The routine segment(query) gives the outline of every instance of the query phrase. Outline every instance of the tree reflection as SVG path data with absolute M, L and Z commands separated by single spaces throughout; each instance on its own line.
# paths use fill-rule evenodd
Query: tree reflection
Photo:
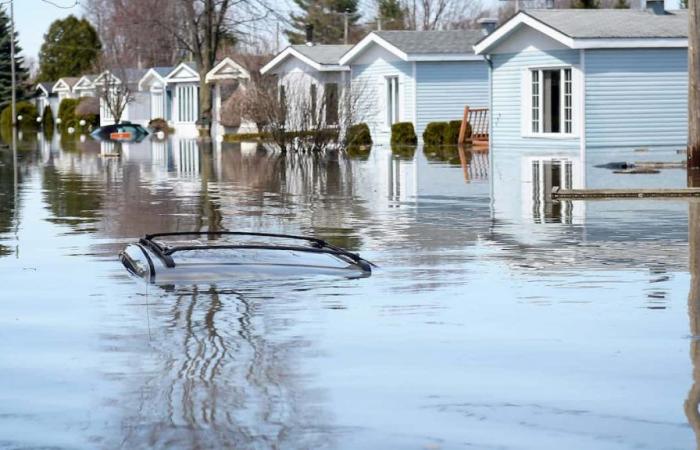
M 151 342 L 163 362 L 143 388 L 134 393 L 138 403 L 136 417 L 129 417 L 124 423 L 124 448 L 137 448 L 148 442 L 148 448 L 170 448 L 174 443 L 183 448 L 257 448 L 302 449 L 322 447 L 329 438 L 324 423 L 326 415 L 318 407 L 313 395 L 304 386 L 293 361 L 294 353 L 308 347 L 309 343 L 299 338 L 280 336 L 279 329 L 285 327 L 264 312 L 260 300 L 229 291 L 218 290 L 212 286 L 195 286 L 186 288 L 165 288 L 174 300 L 169 306 L 156 307 L 155 321 L 161 324 Z
M 78 173 L 62 173 L 54 166 L 45 166 L 42 179 L 45 199 L 52 213 L 52 223 L 65 224 L 75 227 L 81 224 L 96 222 L 101 215 L 103 200 L 102 186 L 97 181 L 91 180 Z
M 693 382 L 684 405 L 685 413 L 689 423 L 695 433 L 696 443 L 696 448 L 700 450 L 700 414 L 699 410 L 700 404 L 700 201 L 690 199 L 689 203 L 688 224 L 689 257 L 690 287 L 688 299 L 688 307 L 690 338 L 690 355 L 693 368 L 692 374 Z M 700 173 L 689 176 L 688 183 L 689 187 L 700 187 Z

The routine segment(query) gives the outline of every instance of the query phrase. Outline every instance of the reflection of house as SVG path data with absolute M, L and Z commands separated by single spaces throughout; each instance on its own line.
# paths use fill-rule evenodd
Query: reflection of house
M 359 93 L 358 115 L 361 121 L 368 122 L 374 140 L 388 140 L 391 124 L 398 122 L 413 122 L 419 137 L 429 122 L 461 119 L 465 105 L 484 108 L 488 103 L 488 67 L 483 57 L 475 55 L 472 46 L 483 34 L 478 31 L 378 31 L 370 34 L 341 58 L 340 63 L 351 67 L 353 91 Z
M 76 96 L 73 90 L 73 88 L 80 78 L 74 77 L 63 77 L 56 82 L 53 86 L 52 92 L 57 95 L 59 106 L 61 101 L 67 98 L 75 98 Z
M 38 113 L 41 115 L 46 106 L 50 107 L 54 119 L 57 115 L 59 102 L 57 94 L 53 90 L 54 83 L 38 83 L 36 87 L 36 95 L 35 100 Z
M 235 92 L 240 92 L 245 89 L 247 83 L 250 79 L 250 74 L 248 70 L 231 58 L 227 57 L 214 66 L 212 70 L 207 73 L 205 80 L 207 84 L 212 86 L 213 90 L 212 131 L 212 136 L 222 135 L 227 132 L 256 132 L 257 128 L 255 124 L 245 120 L 241 117 L 233 118 L 222 118 L 222 112 L 227 101 L 239 101 L 240 98 L 232 98 Z
M 342 55 L 352 47 L 348 45 L 295 45 L 288 47 L 261 69 L 261 74 L 277 74 L 280 102 L 287 111 L 287 126 L 291 128 L 309 128 L 308 124 L 299 125 L 309 120 L 311 110 L 327 126 L 339 125 L 341 100 L 349 82 L 349 68 L 339 63 Z
M 492 148 L 528 148 L 540 150 L 626 148 L 641 146 L 685 146 L 687 117 L 687 13 L 682 11 L 664 12 L 662 0 L 648 0 L 649 11 L 617 9 L 597 10 L 532 10 L 522 11 L 475 45 L 476 53 L 487 56 L 491 62 L 492 96 Z

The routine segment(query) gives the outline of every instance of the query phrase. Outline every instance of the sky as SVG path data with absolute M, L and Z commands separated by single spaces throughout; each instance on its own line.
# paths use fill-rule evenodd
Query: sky
M 15 18 L 19 34 L 20 44 L 23 49 L 25 56 L 31 57 L 36 59 L 43 40 L 44 34 L 54 20 L 73 14 L 79 17 L 83 14 L 82 7 L 78 6 L 68 9 L 58 7 L 75 5 L 76 0 L 50 0 L 50 2 L 60 6 L 55 6 L 42 0 L 14 0 L 15 6 Z M 666 9 L 677 9 L 678 0 L 666 0 Z M 527 0 L 523 0 L 523 4 L 527 6 Z M 6 3 L 1 0 L 0 3 Z

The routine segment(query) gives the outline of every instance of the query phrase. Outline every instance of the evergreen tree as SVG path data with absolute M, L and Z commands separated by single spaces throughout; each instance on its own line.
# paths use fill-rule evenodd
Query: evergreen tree
M 345 13 L 348 12 L 349 32 L 352 35 L 360 16 L 358 12 L 358 0 L 293 0 L 302 11 L 301 15 L 291 14 L 293 29 L 285 32 L 291 44 L 302 44 L 306 42 L 306 26 L 311 24 L 314 28 L 314 42 L 321 44 L 342 44 L 344 39 L 344 27 Z
M 598 0 L 574 0 L 572 4 L 572 8 L 581 9 L 596 9 L 600 7 L 600 1 Z
M 405 17 L 406 12 L 399 0 L 379 0 L 378 5 L 378 16 L 377 20 L 381 22 L 382 29 L 387 30 L 402 30 L 406 28 Z
M 4 9 L 0 7 L 0 110 L 11 103 L 12 90 L 11 65 L 11 53 L 10 20 Z M 16 92 L 18 101 L 26 97 L 26 93 L 25 84 L 28 78 L 28 72 L 23 66 L 24 61 L 22 57 L 16 56 L 15 63 L 17 90 Z M 21 52 L 17 38 L 18 34 L 15 30 L 15 35 L 11 38 L 15 40 L 15 56 Z
M 39 55 L 40 65 L 39 81 L 55 81 L 63 77 L 77 77 L 85 74 L 93 68 L 101 51 L 101 43 L 96 31 L 86 19 L 79 19 L 71 15 L 64 19 L 60 19 L 53 22 L 45 36 Z
M 616 9 L 629 9 L 630 7 L 630 5 L 628 1 L 626 0 L 616 0 L 613 6 Z

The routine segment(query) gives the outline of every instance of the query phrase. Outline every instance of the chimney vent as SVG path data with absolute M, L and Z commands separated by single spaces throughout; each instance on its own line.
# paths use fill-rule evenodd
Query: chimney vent
M 307 24 L 305 28 L 306 32 L 306 45 L 309 46 L 313 46 L 313 36 L 314 26 L 311 24 Z
M 664 0 L 646 0 L 646 9 L 650 12 L 656 15 L 663 15 L 666 13 L 665 9 Z
M 492 33 L 495 29 L 497 25 L 498 20 L 494 18 L 482 18 L 477 21 L 481 27 L 481 30 L 484 35 L 488 35 Z

